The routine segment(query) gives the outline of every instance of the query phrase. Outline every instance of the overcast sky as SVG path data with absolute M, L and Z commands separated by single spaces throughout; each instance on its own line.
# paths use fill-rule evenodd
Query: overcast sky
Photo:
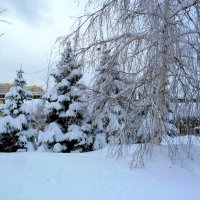
M 0 19 L 9 21 L 11 25 L 4 23 L 0 23 L 0 34 L 5 33 L 0 39 L 0 83 L 13 82 L 16 75 L 16 71 L 21 63 L 25 73 L 31 73 L 39 71 L 47 67 L 46 55 L 49 55 L 51 49 L 57 37 L 65 35 L 69 32 L 74 20 L 69 16 L 75 16 L 83 14 L 86 0 L 80 0 L 79 4 L 74 0 L 0 0 L 0 10 L 7 9 L 3 14 L 0 14 Z M 31 84 L 42 85 L 44 84 L 42 78 L 45 74 L 45 70 L 41 73 L 29 74 L 24 75 L 29 85 Z

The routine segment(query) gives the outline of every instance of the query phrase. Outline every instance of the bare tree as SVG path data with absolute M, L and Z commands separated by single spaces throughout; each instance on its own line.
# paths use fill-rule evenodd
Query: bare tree
M 169 123 L 169 105 L 173 106 L 173 114 L 177 111 L 177 103 L 180 98 L 190 100 L 196 98 L 199 88 L 199 56 L 200 51 L 199 46 L 199 36 L 200 32 L 199 25 L 199 10 L 200 0 L 163 0 L 159 1 L 153 0 L 89 0 L 87 5 L 88 11 L 85 15 L 78 18 L 81 22 L 75 30 L 71 34 L 61 38 L 63 42 L 74 36 L 77 32 L 82 33 L 77 54 L 84 54 L 86 58 L 91 60 L 95 63 L 97 55 L 95 50 L 106 43 L 114 53 L 113 56 L 119 58 L 122 71 L 132 74 L 133 80 L 129 87 L 117 95 L 130 94 L 129 98 L 127 98 L 127 104 L 133 112 L 129 112 L 137 119 L 139 114 L 142 120 L 139 120 L 134 130 L 130 124 L 124 127 L 127 129 L 121 132 L 121 138 L 126 137 L 129 132 L 136 136 L 138 132 L 144 136 L 145 147 L 142 146 L 139 152 L 144 150 L 149 151 L 149 149 L 146 145 L 160 144 L 162 140 L 169 131 L 177 132 L 176 124 Z M 132 94 L 139 91 L 142 97 L 137 108 L 133 108 Z M 96 5 L 96 11 L 91 13 L 90 5 Z M 134 123 L 133 121 L 127 120 L 127 123 Z M 128 126 L 132 130 L 127 130 Z
M 35 122 L 34 120 L 34 125 L 37 130 L 37 134 L 39 134 L 40 131 L 44 131 L 44 130 L 46 123 L 46 113 L 45 109 L 46 105 L 46 100 L 43 98 L 39 101 L 37 105 L 35 115 L 34 113 Z M 55 63 L 54 59 L 53 58 L 53 49 L 52 47 L 49 56 L 46 56 L 47 64 L 47 72 L 45 76 L 43 79 L 45 83 L 44 94 L 47 92 L 50 86 L 50 74 L 53 67 Z
M 11 23 L 5 20 L 1 19 L 0 18 L 0 22 L 7 23 L 7 24 L 11 24 Z M 0 14 L 2 14 L 7 10 L 3 9 L 5 10 L 0 10 Z M 0 37 L 4 35 L 4 33 L 0 33 Z

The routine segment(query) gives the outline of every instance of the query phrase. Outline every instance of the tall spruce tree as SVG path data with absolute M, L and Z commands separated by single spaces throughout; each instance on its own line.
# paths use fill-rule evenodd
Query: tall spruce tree
M 126 86 L 125 82 L 123 79 L 123 75 L 118 71 L 119 67 L 116 58 L 112 57 L 110 52 L 105 45 L 103 50 L 99 67 L 97 68 L 97 72 L 93 87 L 93 112 L 92 117 L 94 133 L 95 133 L 94 149 L 100 148 L 104 146 L 108 143 L 113 143 L 119 135 L 119 133 L 124 127 L 126 111 L 124 105 L 124 99 L 119 94 Z M 119 95 L 118 98 L 115 98 L 116 95 Z
M 87 96 L 86 87 L 80 83 L 80 79 L 82 78 L 81 65 L 80 63 L 76 61 L 76 58 L 71 47 L 70 43 L 67 43 L 65 50 L 62 54 L 61 59 L 56 68 L 51 74 L 55 80 L 55 86 L 48 91 L 44 96 L 44 97 L 49 103 L 47 110 L 47 125 L 44 132 L 39 135 L 39 141 L 43 148 L 47 151 L 60 152 L 83 151 L 87 151 L 90 145 L 89 136 L 88 136 L 90 128 L 88 113 L 86 104 Z
M 35 142 L 35 131 L 32 126 L 32 122 L 30 112 L 28 107 L 23 103 L 27 100 L 31 100 L 31 92 L 26 89 L 26 82 L 23 77 L 24 72 L 20 69 L 17 73 L 17 77 L 14 82 L 14 87 L 10 88 L 9 92 L 5 96 L 5 103 L 1 106 L 1 110 L 3 117 L 0 121 L 0 151 L 6 152 L 25 151 L 34 151 L 36 147 Z

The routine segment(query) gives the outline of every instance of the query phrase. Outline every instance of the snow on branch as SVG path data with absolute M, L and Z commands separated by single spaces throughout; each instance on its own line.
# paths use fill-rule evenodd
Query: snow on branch
M 177 8 L 171 12 L 169 16 L 168 15 L 168 19 L 171 19 L 172 18 L 180 12 L 187 9 L 188 8 L 195 5 L 200 3 L 200 0 L 188 0 L 183 2 L 178 6 L 177 7 Z

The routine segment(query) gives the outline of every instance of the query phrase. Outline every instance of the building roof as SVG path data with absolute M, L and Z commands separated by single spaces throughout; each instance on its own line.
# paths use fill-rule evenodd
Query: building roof
M 6 83 L 0 83 L 0 93 L 3 93 L 4 94 L 8 92 L 10 88 L 14 86 L 14 84 Z M 32 86 L 27 86 L 28 89 L 34 94 L 34 93 L 41 94 L 43 93 L 43 89 L 41 87 L 34 85 Z

